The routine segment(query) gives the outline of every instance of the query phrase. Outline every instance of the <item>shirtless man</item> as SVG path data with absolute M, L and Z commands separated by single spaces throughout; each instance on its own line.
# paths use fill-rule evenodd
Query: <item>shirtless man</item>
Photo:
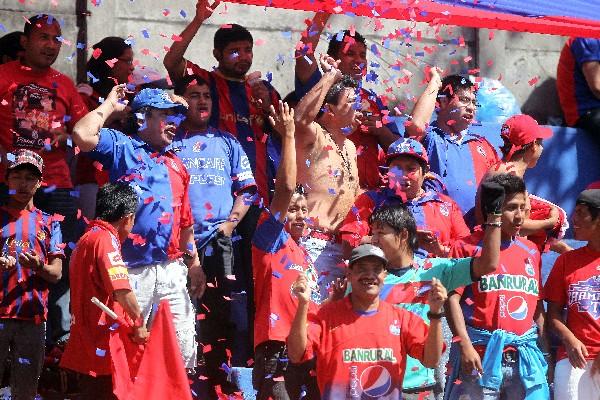
M 326 297 L 328 284 L 345 273 L 342 264 L 342 248 L 337 235 L 340 226 L 359 192 L 359 184 L 355 145 L 345 137 L 354 131 L 358 123 L 354 104 L 357 84 L 351 77 L 343 76 L 333 58 L 322 55 L 320 62 L 324 73 L 321 79 L 301 100 L 295 110 L 298 182 L 302 183 L 307 191 L 309 214 L 313 217 L 310 235 L 305 239 L 303 244 L 313 261 L 316 268 L 320 275 L 319 282 L 322 298 Z

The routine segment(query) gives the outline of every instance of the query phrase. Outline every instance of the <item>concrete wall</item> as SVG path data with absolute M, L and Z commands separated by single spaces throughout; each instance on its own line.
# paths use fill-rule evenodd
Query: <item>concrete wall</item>
M 376 88 L 379 93 L 385 93 L 401 113 L 410 111 L 414 97 L 421 93 L 424 65 L 437 65 L 454 72 L 464 73 L 473 68 L 481 68 L 481 76 L 496 78 L 502 73 L 502 81 L 515 95 L 526 111 L 544 121 L 547 115 L 556 115 L 560 113 L 553 83 L 559 51 L 565 39 L 558 37 L 496 31 L 491 41 L 489 31 L 447 26 L 437 31 L 425 24 L 381 19 L 376 24 L 374 20 L 336 15 L 330 19 L 326 32 L 333 32 L 353 26 L 367 38 L 370 47 L 375 44 L 380 55 L 369 52 L 370 69 L 379 75 Z M 208 69 L 216 64 L 212 54 L 212 38 L 216 29 L 225 23 L 239 23 L 249 28 L 255 39 L 253 70 L 272 73 L 274 86 L 284 95 L 293 89 L 293 50 L 305 25 L 303 20 L 313 17 L 311 13 L 233 4 L 221 4 L 215 13 L 200 30 L 187 52 L 186 57 Z M 159 0 L 102 0 L 99 7 L 87 2 L 91 15 L 88 19 L 88 44 L 92 45 L 109 34 L 133 39 L 136 56 L 141 66 L 153 67 L 163 76 L 162 58 L 172 42 L 172 36 L 181 32 L 195 12 L 195 0 L 174 0 L 167 2 Z M 75 25 L 74 0 L 49 0 L 27 1 L 23 4 L 16 0 L 0 0 L 0 20 L 7 32 L 22 28 L 24 17 L 40 12 L 51 12 L 64 21 L 62 34 L 71 44 L 64 44 L 56 68 L 75 78 L 76 62 L 71 57 L 75 50 L 77 29 Z M 410 37 L 401 34 L 386 42 L 383 38 L 407 28 L 413 28 Z M 327 39 L 323 38 L 316 52 L 325 52 Z M 528 82 L 535 77 L 539 77 L 537 83 L 531 86 Z M 407 76 L 411 77 L 408 84 L 401 80 Z

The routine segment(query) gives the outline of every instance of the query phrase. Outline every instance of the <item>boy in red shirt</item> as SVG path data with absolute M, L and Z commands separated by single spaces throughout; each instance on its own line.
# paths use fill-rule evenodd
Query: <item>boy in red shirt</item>
M 544 297 L 548 304 L 548 318 L 550 328 L 554 330 L 562 340 L 562 345 L 558 351 L 554 378 L 555 400 L 583 400 L 600 398 L 600 189 L 587 189 L 580 194 L 577 200 L 574 214 L 572 219 L 575 239 L 589 242 L 584 247 L 564 253 L 557 259 L 545 285 Z M 567 308 L 566 319 L 563 318 L 563 309 Z
M 431 321 L 429 328 L 418 315 L 378 299 L 386 274 L 387 261 L 382 250 L 374 245 L 366 244 L 353 249 L 346 276 L 352 288 L 352 293 L 341 300 L 328 302 L 315 313 L 308 313 L 312 290 L 305 274 L 299 275 L 292 290 L 298 298 L 298 307 L 288 338 L 288 352 L 291 362 L 297 362 L 316 354 L 316 373 L 320 391 L 323 399 L 365 398 L 402 399 L 402 383 L 406 365 L 407 355 L 419 360 L 426 367 L 433 368 L 438 364 L 443 348 L 443 340 L 441 328 L 442 307 L 447 297 L 446 290 L 436 278 L 432 278 L 428 301 L 431 311 L 427 314 Z
M 144 343 L 148 335 L 136 297 L 129 284 L 127 269 L 121 255 L 121 244 L 128 236 L 133 226 L 138 201 L 138 197 L 133 188 L 124 183 L 109 183 L 100 189 L 97 198 L 97 219 L 90 222 L 86 232 L 79 241 L 72 255 L 70 266 L 71 300 L 72 320 L 70 339 L 67 344 L 61 360 L 61 367 L 81 373 L 79 383 L 83 398 L 105 400 L 116 399 L 112 393 L 111 359 L 108 345 L 111 327 L 114 321 L 89 300 L 95 296 L 122 318 L 129 318 L 133 323 L 132 339 L 139 343 Z
M 314 378 L 310 376 L 311 362 L 295 365 L 287 362 L 285 342 L 295 313 L 297 300 L 292 291 L 293 284 L 298 276 L 307 276 L 314 290 L 310 303 L 310 309 L 315 311 L 320 300 L 318 289 L 316 271 L 307 253 L 298 243 L 307 228 L 306 219 L 308 215 L 306 195 L 296 189 L 296 159 L 293 112 L 285 103 L 279 106 L 281 112 L 272 123 L 282 136 L 282 156 L 276 179 L 275 193 L 269 210 L 264 210 L 259 220 L 253 240 L 252 255 L 256 313 L 254 325 L 255 364 L 253 370 L 253 382 L 259 400 L 271 398 L 275 400 L 299 399 L 304 384 L 306 392 L 305 399 L 318 399 L 319 395 Z
M 496 184 L 504 189 L 505 199 L 491 208 L 486 193 L 481 193 L 485 216 L 491 213 L 501 216 L 501 222 L 483 224 L 483 229 L 501 226 L 501 247 L 499 264 L 494 273 L 483 276 L 480 281 L 451 292 L 448 301 L 450 314 L 448 320 L 454 334 L 459 339 L 452 344 L 450 355 L 451 372 L 445 388 L 445 398 L 455 400 L 466 398 L 491 399 L 504 398 L 549 399 L 549 390 L 546 378 L 547 364 L 538 343 L 544 341 L 544 318 L 540 292 L 541 287 L 540 254 L 535 244 L 517 235 L 525 219 L 526 201 L 526 188 L 522 179 L 512 174 L 498 174 L 486 180 L 486 184 Z M 484 230 L 477 228 L 472 235 L 454 244 L 449 254 L 453 257 L 471 257 L 480 254 Z
M 33 196 L 42 183 L 43 159 L 37 154 L 28 150 L 20 150 L 14 154 L 7 154 L 9 164 L 5 179 L 8 184 L 9 196 L 6 205 L 0 207 L 0 243 L 2 250 L 0 258 L 0 376 L 3 376 L 6 358 L 11 356 L 11 393 L 13 399 L 33 399 L 35 396 L 44 356 L 45 321 L 47 320 L 48 284 L 57 282 L 61 278 L 63 252 L 61 244 L 62 240 L 59 222 L 33 206 Z

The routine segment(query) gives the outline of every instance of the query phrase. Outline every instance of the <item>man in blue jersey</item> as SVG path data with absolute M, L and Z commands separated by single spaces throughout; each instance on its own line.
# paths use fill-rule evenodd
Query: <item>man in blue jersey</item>
M 234 318 L 232 311 L 232 292 L 241 292 L 247 285 L 251 285 L 251 276 L 234 267 L 234 254 L 239 255 L 239 241 L 232 239 L 235 229 L 249 209 L 256 186 L 248 158 L 237 139 L 232 134 L 209 125 L 212 109 L 212 98 L 210 88 L 204 79 L 196 75 L 189 75 L 176 84 L 175 93 L 184 97 L 189 106 L 185 120 L 176 132 L 173 147 L 190 174 L 189 191 L 190 203 L 194 220 L 194 234 L 202 265 L 210 284 L 202 300 L 207 309 L 205 318 L 201 322 L 201 342 L 211 350 L 204 353 L 206 369 L 210 387 L 227 385 L 227 373 L 220 367 L 227 358 L 227 349 L 232 349 L 233 364 L 244 362 L 252 356 L 236 350 L 241 348 L 233 342 L 243 342 L 248 332 L 246 318 Z

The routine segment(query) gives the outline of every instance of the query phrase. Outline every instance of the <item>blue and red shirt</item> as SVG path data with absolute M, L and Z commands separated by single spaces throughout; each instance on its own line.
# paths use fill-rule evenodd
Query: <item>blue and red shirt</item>
M 316 312 L 320 299 L 320 294 L 317 279 L 317 273 L 310 258 L 304 249 L 296 243 L 285 229 L 283 224 L 268 211 L 263 211 L 258 223 L 253 239 L 252 250 L 252 258 L 254 285 L 254 293 L 256 312 L 254 324 L 254 347 L 266 341 L 271 340 L 286 342 L 297 308 L 297 299 L 293 292 L 292 286 L 299 274 L 304 273 L 312 290 L 309 311 Z
M 276 139 L 271 138 L 272 129 L 263 111 L 258 102 L 252 95 L 251 85 L 247 81 L 227 79 L 216 71 L 208 71 L 187 60 L 186 70 L 201 77 L 209 84 L 212 100 L 212 111 L 209 125 L 233 134 L 239 141 L 249 160 L 256 182 L 259 194 L 266 206 L 269 202 L 270 194 L 274 187 L 273 181 L 279 161 L 280 148 Z M 263 81 L 269 90 L 272 104 L 277 108 L 280 95 L 267 81 Z
M 348 138 L 355 144 L 357 156 L 357 165 L 360 187 L 364 189 L 371 190 L 377 189 L 380 185 L 381 181 L 378 167 L 385 164 L 385 155 L 383 151 L 379 146 L 377 137 L 368 133 L 363 131 L 358 127 L 355 131 L 348 135 Z M 358 91 L 357 104 L 361 104 L 361 109 L 382 117 L 382 122 L 386 122 L 387 116 L 383 111 L 387 112 L 387 108 L 380 97 L 376 93 L 371 90 L 367 90 L 362 87 Z M 321 72 L 317 69 L 305 84 L 302 84 L 299 79 L 295 78 L 295 90 L 296 96 L 299 100 L 314 87 L 321 79 Z M 393 123 L 385 123 L 385 126 L 400 137 L 398 131 L 397 126 Z
M 64 257 L 59 218 L 55 219 L 49 215 L 35 208 L 28 210 L 14 210 L 1 205 L 0 210 L 0 218 L 1 224 L 0 237 L 3 257 L 11 256 L 17 260 L 16 266 L 9 270 L 1 272 L 0 291 L 0 318 L 8 318 L 34 321 L 38 323 L 46 320 L 48 300 L 48 283 L 31 270 L 20 265 L 18 255 L 23 252 L 35 252 L 47 265 L 50 257 Z
M 579 118 L 589 110 L 600 108 L 600 101 L 590 89 L 582 70 L 583 64 L 587 62 L 600 62 L 600 40 L 589 38 L 570 38 L 566 43 L 561 52 L 557 69 L 557 86 L 560 104 L 564 114 L 567 125 L 571 126 L 575 126 Z
M 464 221 L 460 208 L 451 198 L 443 194 L 432 191 L 427 191 L 421 196 L 404 203 L 392 188 L 386 187 L 384 188 L 365 192 L 358 196 L 353 206 L 347 215 L 340 229 L 340 233 L 343 241 L 347 241 L 352 247 L 357 247 L 362 237 L 370 235 L 369 219 L 373 212 L 378 208 L 385 205 L 398 205 L 403 204 L 410 210 L 416 221 L 417 229 L 432 231 L 443 245 L 448 245 L 461 238 L 468 236 L 470 232 Z M 427 257 L 427 252 L 419 248 L 417 255 L 421 257 Z
M 527 239 L 517 237 L 511 241 L 501 243 L 500 260 L 494 273 L 485 275 L 477 282 L 455 291 L 462 295 L 461 304 L 466 325 L 493 332 L 499 328 L 521 336 L 534 326 L 534 316 L 538 302 L 542 299 L 541 290 L 541 257 L 536 245 Z M 454 257 L 474 257 L 480 254 L 484 234 L 483 230 L 478 230 L 470 236 L 455 243 L 452 247 L 450 255 Z
M 194 220 L 194 233 L 198 248 L 203 248 L 215 234 L 219 225 L 227 220 L 231 212 L 235 198 L 242 190 L 256 186 L 248 158 L 238 140 L 229 133 L 210 127 L 205 132 L 188 132 L 182 129 L 178 129 L 172 147 L 187 169 L 190 175 L 189 188 L 189 194 Z
M 462 133 L 461 139 L 448 135 L 432 123 L 422 141 L 429 157 L 430 169 L 441 177 L 448 194 L 458 205 L 462 211 L 468 225 L 472 226 L 475 220 L 474 209 L 477 189 L 482 179 L 490 168 L 500 161 L 494 148 L 486 138 L 466 131 Z
M 171 151 L 158 153 L 136 135 L 130 137 L 117 130 L 102 128 L 100 132 L 98 146 L 89 154 L 92 159 L 100 162 L 105 169 L 109 170 L 111 182 L 120 181 L 129 182 L 141 199 L 137 210 L 133 230 L 122 246 L 123 257 L 129 267 L 139 267 L 175 259 L 182 255 L 179 242 L 181 229 L 190 227 L 194 224 L 188 195 L 189 175 L 181 160 Z

